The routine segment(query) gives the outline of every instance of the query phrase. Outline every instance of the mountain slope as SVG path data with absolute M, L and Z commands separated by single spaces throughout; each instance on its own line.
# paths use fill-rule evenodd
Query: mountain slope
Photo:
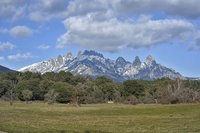
M 54 72 L 58 72 L 65 64 L 66 63 L 71 60 L 73 59 L 72 55 L 73 54 L 69 53 L 65 56 L 60 56 L 60 54 L 57 58 L 48 60 L 49 61 L 46 61 L 35 63 L 29 66 L 24 67 L 18 70 L 18 71 L 22 71 L 22 72 L 26 71 L 37 72 L 44 73 L 53 71 Z
M 0 72 L 14 72 L 14 70 L 12 70 L 1 65 L 0 66 Z
M 166 67 L 156 62 L 154 58 L 152 56 L 148 56 L 144 62 L 141 62 L 138 56 L 136 56 L 134 61 L 132 63 L 128 61 L 121 57 L 117 58 L 117 60 L 113 60 L 106 58 L 101 54 L 94 51 L 89 51 L 87 50 L 83 52 L 79 52 L 77 56 L 73 57 L 71 53 L 69 53 L 65 56 L 58 56 L 57 58 L 42 62 L 36 63 L 25 67 L 18 70 L 22 72 L 28 71 L 44 73 L 53 71 L 54 72 L 64 71 L 68 71 L 74 74 L 80 74 L 86 76 L 88 75 L 93 77 L 102 76 L 106 76 L 116 81 L 122 81 L 132 79 L 144 79 L 149 80 L 156 79 L 164 77 L 168 77 L 169 78 L 174 79 L 178 77 L 183 78 L 183 76 L 177 72 L 176 72 L 172 69 Z

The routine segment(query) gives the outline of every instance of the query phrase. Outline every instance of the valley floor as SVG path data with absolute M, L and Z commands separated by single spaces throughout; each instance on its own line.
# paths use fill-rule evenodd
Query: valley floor
M 111 104 L 82 105 L 81 107 L 74 107 L 71 105 L 58 104 L 52 105 L 48 105 L 42 102 L 38 103 L 26 104 L 21 102 L 15 103 L 12 107 L 6 102 L 0 102 L 0 131 L 4 131 L 10 133 L 200 133 L 200 104 L 190 104 L 168 105 L 133 105 Z

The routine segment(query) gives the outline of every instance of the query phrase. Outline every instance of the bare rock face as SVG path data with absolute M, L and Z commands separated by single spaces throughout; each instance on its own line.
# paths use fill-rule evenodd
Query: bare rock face
M 142 79 L 149 80 L 156 79 L 164 77 L 168 77 L 169 78 L 174 79 L 178 77 L 180 78 L 184 78 L 181 74 L 172 69 L 166 67 L 156 62 L 156 61 L 151 55 L 147 57 L 145 61 L 143 62 L 142 62 L 137 55 L 132 63 L 128 61 L 121 57 L 117 58 L 117 60 L 113 60 L 106 58 L 100 53 L 93 51 L 86 50 L 82 52 L 79 52 L 77 56 L 73 57 L 71 53 L 69 53 L 65 56 L 58 56 L 57 58 L 42 62 L 36 63 L 26 67 L 19 69 L 19 71 L 24 72 L 29 71 L 34 72 L 38 72 L 42 73 L 51 72 L 68 71 L 74 74 L 80 74 L 86 76 L 90 76 L 94 77 L 101 76 L 105 76 L 115 81 L 121 81 L 133 79 Z
M 133 64 L 135 66 L 140 66 L 142 62 L 141 62 L 139 57 L 137 56 L 136 56 L 134 61 Z

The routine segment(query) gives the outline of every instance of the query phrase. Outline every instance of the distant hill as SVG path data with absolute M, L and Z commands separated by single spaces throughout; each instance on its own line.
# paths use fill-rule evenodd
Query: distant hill
M 15 72 L 15 71 L 1 65 L 0 66 L 0 72 Z

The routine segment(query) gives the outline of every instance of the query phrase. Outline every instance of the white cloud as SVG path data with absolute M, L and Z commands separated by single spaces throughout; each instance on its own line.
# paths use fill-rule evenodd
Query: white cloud
M 127 16 L 128 15 L 147 14 L 151 14 L 155 12 L 162 12 L 168 15 L 176 16 L 180 16 L 188 18 L 198 18 L 200 15 L 200 7 L 199 0 L 85 0 L 83 3 L 82 0 L 75 0 L 70 2 L 67 12 L 68 12 L 68 16 L 85 15 L 92 12 L 97 12 L 101 11 L 105 12 L 107 10 L 111 10 L 117 14 L 118 15 L 123 15 Z
M 41 21 L 47 21 L 54 18 L 62 18 L 66 17 L 66 11 L 68 3 L 68 1 L 64 0 L 36 0 L 33 2 L 32 3 L 29 8 L 29 17 L 31 20 L 40 22 Z
M 32 29 L 31 29 L 28 27 L 23 25 L 19 25 L 19 26 L 12 27 L 11 29 L 4 28 L 0 28 L 0 33 L 5 33 L 3 34 L 7 33 L 11 35 L 11 36 L 18 37 L 27 37 L 32 35 L 33 33 Z
M 7 49 L 12 49 L 16 46 L 12 44 L 13 43 L 7 42 L 0 42 L 0 51 Z
M 50 45 L 44 44 L 40 45 L 37 47 L 39 49 L 46 50 L 50 48 Z
M 32 21 L 47 21 L 51 19 L 58 18 L 64 19 L 67 15 L 69 17 L 79 15 L 85 15 L 92 12 L 106 12 L 110 10 L 119 16 L 120 15 L 126 16 L 128 15 L 147 14 L 151 14 L 156 12 L 160 12 L 168 15 L 175 16 L 180 16 L 186 18 L 199 18 L 200 14 L 200 7 L 199 0 L 83 0 L 85 1 L 79 0 L 33 0 L 29 1 L 25 0 L 0 0 L 0 20 L 4 20 L 6 19 L 11 20 L 15 20 L 19 19 L 23 17 L 25 18 L 29 17 Z
M 5 58 L 2 56 L 0 56 L 0 61 L 3 61 Z
M 67 9 L 67 17 L 63 23 L 64 23 L 66 29 L 66 33 L 60 36 L 57 40 L 57 48 L 62 48 L 68 45 L 78 45 L 84 48 L 95 49 L 114 52 L 124 48 L 133 48 L 150 47 L 154 45 L 162 44 L 167 43 L 188 43 L 189 47 L 195 43 L 196 45 L 200 44 L 197 37 L 195 37 L 198 32 L 198 28 L 194 22 L 189 20 L 193 19 L 197 19 L 200 15 L 200 5 L 198 0 L 182 1 L 184 0 L 129 0 L 123 1 L 125 0 L 85 0 L 83 3 L 82 0 L 74 0 L 69 2 Z M 159 19 L 151 19 L 150 15 L 154 18 L 156 12 L 162 13 L 164 18 Z
M 68 16 L 85 15 L 88 13 L 95 12 L 104 12 L 110 9 L 110 10 L 114 10 L 113 9 L 111 5 L 112 1 L 117 1 L 115 0 L 110 1 L 108 0 L 85 0 L 83 3 L 82 0 L 73 0 L 75 1 L 70 1 L 68 6 L 67 9 L 67 14 Z
M 18 53 L 14 55 L 10 55 L 9 54 L 8 59 L 14 61 L 18 61 L 22 60 L 31 59 L 35 57 L 30 53 L 28 52 L 26 53 Z
M 29 27 L 25 26 L 17 26 L 13 27 L 13 28 L 9 30 L 9 32 L 12 36 L 19 37 L 26 37 L 32 35 L 33 32 L 32 31 Z
M 188 39 L 190 35 L 194 32 L 194 28 L 193 24 L 187 21 L 183 20 L 170 19 L 156 20 L 152 20 L 148 17 L 144 17 L 140 18 L 136 21 L 131 20 L 127 20 L 121 21 L 116 18 L 107 19 L 104 21 L 99 21 L 94 18 L 91 14 L 86 16 L 81 16 L 71 17 L 67 19 L 63 22 L 66 28 L 67 28 L 67 32 L 61 36 L 58 40 L 57 48 L 62 48 L 66 46 L 66 45 L 75 44 L 85 48 L 95 49 L 114 52 L 118 51 L 123 48 L 134 48 L 149 47 L 155 45 L 164 43 L 168 43 L 176 41 L 182 41 Z
M 19 0 L 15 1 L 11 0 L 0 0 L 0 20 L 8 19 L 14 20 L 22 17 L 25 15 L 27 16 L 23 18 L 29 18 L 30 20 L 39 22 L 44 21 L 49 21 L 53 19 L 65 19 L 64 24 L 67 32 L 59 37 L 57 43 L 57 47 L 61 48 L 71 44 L 75 44 L 85 48 L 96 49 L 108 51 L 117 51 L 123 48 L 135 48 L 148 47 L 159 44 L 184 41 L 190 38 L 192 42 L 196 44 L 195 47 L 199 47 L 199 37 L 190 37 L 195 34 L 196 34 L 199 26 L 196 23 L 200 15 L 200 7 L 199 0 L 125 0 L 50 0 L 32 0 L 28 2 L 25 0 Z M 26 26 L 17 26 L 10 29 L 0 29 L 0 33 L 7 33 L 16 37 L 26 37 L 33 34 L 33 30 Z M 48 49 L 49 45 L 40 45 L 38 49 Z M 138 18 L 141 14 L 145 15 L 142 17 Z M 146 16 L 151 15 L 153 19 Z
M 14 20 L 18 20 L 19 18 L 23 17 L 25 12 L 26 0 L 0 0 L 0 20 L 9 20 L 13 21 Z

